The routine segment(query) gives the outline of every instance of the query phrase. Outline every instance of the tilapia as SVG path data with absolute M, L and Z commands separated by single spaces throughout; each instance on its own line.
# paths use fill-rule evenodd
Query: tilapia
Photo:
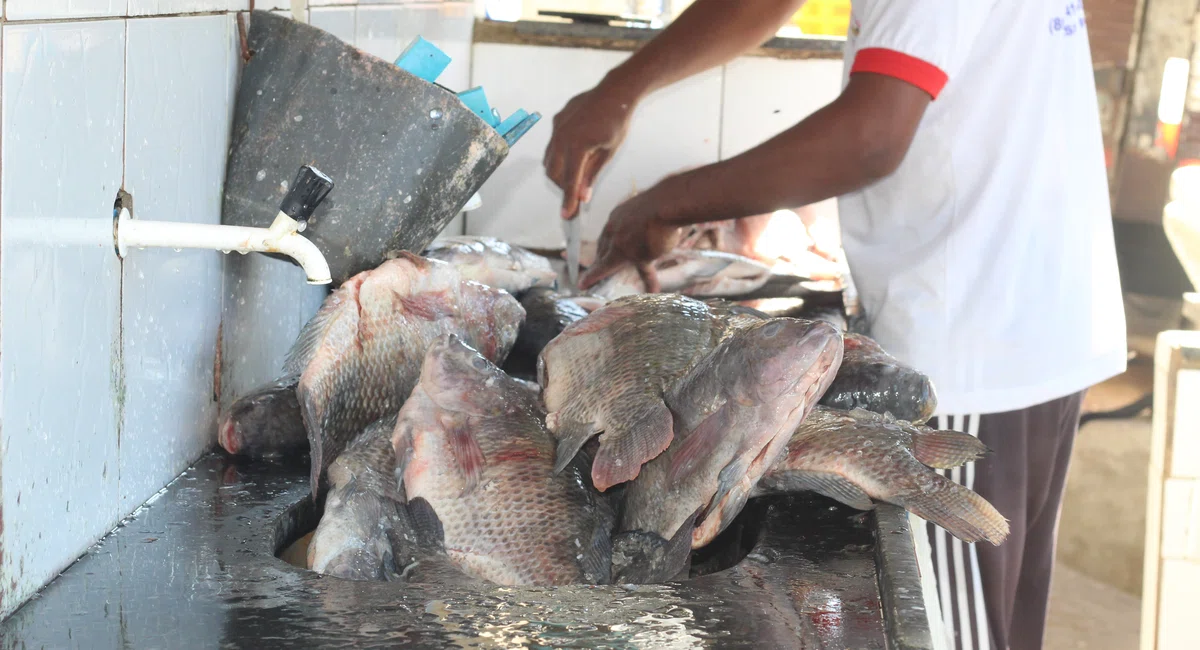
M 741 256 L 713 250 L 675 249 L 654 262 L 653 270 L 658 279 L 661 293 L 678 293 L 689 296 L 708 297 L 734 296 L 748 294 L 762 287 L 772 276 L 772 269 L 763 263 Z M 627 265 L 589 290 L 591 293 L 611 300 L 622 296 L 646 293 L 647 288 L 636 267 Z
M 308 441 L 296 392 L 297 378 L 285 377 L 260 387 L 236 399 L 222 417 L 218 427 L 218 443 L 229 454 L 256 458 L 281 455 L 300 454 L 307 450 Z
M 538 377 L 548 415 L 545 423 L 558 440 L 556 472 L 566 465 L 590 438 L 600 433 L 600 445 L 590 472 L 594 485 L 601 491 L 636 477 L 642 465 L 666 449 L 673 436 L 673 417 L 663 400 L 665 390 L 688 370 L 700 356 L 710 351 L 737 322 L 760 320 L 742 308 L 707 303 L 673 294 L 645 294 L 619 298 L 568 326 L 542 350 L 538 365 Z
M 705 546 L 738 515 L 759 479 L 782 454 L 792 433 L 816 403 L 832 380 L 842 356 L 841 334 L 827 323 L 782 318 L 759 322 L 727 338 L 669 390 L 665 399 L 675 417 L 675 436 L 668 449 L 645 465 L 637 478 L 625 487 L 618 536 L 614 538 L 614 572 L 645 579 L 670 578 L 671 570 L 660 576 L 644 575 L 638 566 L 618 566 L 618 556 L 632 539 L 644 547 L 647 538 L 664 543 L 664 548 L 679 548 L 666 542 L 690 533 L 690 549 Z
M 543 348 L 570 324 L 587 316 L 589 312 L 575 300 L 546 287 L 533 287 L 522 295 L 521 300 L 526 316 L 515 343 L 502 368 L 509 374 L 521 377 L 536 377 L 537 359 Z
M 308 568 L 317 572 L 347 579 L 362 580 L 396 580 L 405 565 L 397 566 L 390 538 L 398 533 L 396 527 L 411 528 L 402 493 L 398 490 L 395 455 L 391 442 L 391 434 L 395 427 L 396 415 L 381 419 L 366 428 L 329 467 L 328 476 L 331 487 L 327 495 L 323 514 L 308 548 Z
M 933 415 L 937 405 L 936 390 L 930 378 L 914 368 L 902 363 L 883 350 L 873 339 L 862 335 L 847 333 L 844 338 L 844 357 L 838 375 L 820 402 L 824 405 L 845 410 L 860 408 L 881 414 L 888 413 L 900 420 L 922 424 Z
M 464 279 L 452 265 L 403 252 L 397 257 L 349 279 L 330 295 L 315 316 L 304 326 L 285 363 L 284 373 L 299 375 L 297 392 L 310 444 L 312 462 L 311 479 L 313 494 L 317 494 L 323 472 L 351 439 L 376 419 L 398 411 L 416 383 L 427 347 L 447 333 L 456 333 L 491 361 L 503 362 L 516 337 L 525 312 L 515 298 L 506 292 Z
M 429 347 L 418 384 L 400 412 L 393 441 L 408 498 L 425 500 L 442 527 L 445 550 L 451 561 L 468 575 L 502 585 L 607 584 L 610 578 L 612 509 L 605 499 L 588 484 L 585 456 L 569 464 L 562 473 L 554 474 L 554 440 L 543 424 L 545 412 L 526 390 L 455 335 L 447 335 Z
M 791 437 L 784 455 L 774 463 L 755 488 L 755 495 L 813 491 L 860 510 L 872 509 L 875 500 L 895 504 L 943 528 L 966 542 L 987 541 L 997 545 L 1008 535 L 1009 527 L 1004 517 L 980 495 L 944 477 L 929 468 L 950 469 L 981 457 L 989 451 L 978 439 L 968 434 L 947 430 L 934 430 L 861 409 L 847 411 L 818 407 L 803 420 Z
M 442 548 L 441 530 L 436 521 L 425 514 L 429 506 L 418 499 L 409 505 L 397 472 L 396 456 L 392 442 L 397 416 L 391 415 L 376 421 L 354 440 L 329 468 L 330 491 L 327 496 L 323 515 L 308 548 L 307 564 L 311 570 L 344 579 L 469 584 L 477 582 L 451 565 Z
M 553 287 L 557 280 L 557 274 L 548 259 L 523 248 L 492 237 L 472 236 L 455 236 L 436 240 L 425 249 L 422 256 L 452 264 L 467 279 L 516 294 L 537 286 Z

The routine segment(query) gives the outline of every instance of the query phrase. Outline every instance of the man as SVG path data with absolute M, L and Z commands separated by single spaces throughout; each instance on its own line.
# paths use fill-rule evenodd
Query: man
M 580 282 L 585 289 L 630 261 L 650 276 L 649 263 L 673 247 L 682 225 L 754 215 L 838 197 L 844 248 L 873 335 L 891 354 L 928 372 L 938 389 L 940 416 L 932 423 L 977 434 L 994 453 L 953 476 L 991 501 L 1011 521 L 1012 535 L 999 547 L 964 545 L 939 530 L 930 531 L 943 618 L 960 648 L 1028 650 L 1041 647 L 1060 506 L 1083 390 L 1126 369 L 1126 344 L 1097 102 L 1082 4 L 1033 0 L 855 0 L 846 47 L 844 89 L 838 98 L 786 131 L 737 157 L 670 177 L 615 208 L 602 234 L 597 261 Z M 619 146 L 639 100 L 657 89 L 723 63 L 767 40 L 802 4 L 802 0 L 698 0 L 662 33 L 558 113 L 545 159 L 546 174 L 564 191 L 563 218 L 573 218 L 604 164 Z

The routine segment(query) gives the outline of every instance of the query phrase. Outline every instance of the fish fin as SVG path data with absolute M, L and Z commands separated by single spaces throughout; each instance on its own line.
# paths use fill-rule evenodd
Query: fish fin
M 547 426 L 557 439 L 555 466 L 553 470 L 555 474 L 561 473 L 575 457 L 586 442 L 599 431 L 595 424 L 577 421 L 561 416 L 561 412 L 556 412 L 547 416 Z
M 668 471 L 668 485 L 675 485 L 682 481 L 684 477 L 694 471 L 701 462 L 710 456 L 728 431 L 728 407 L 723 405 L 711 414 L 690 432 L 673 456 Z
M 991 451 L 979 439 L 971 435 L 951 430 L 925 430 L 912 433 L 913 446 L 912 455 L 922 463 L 932 468 L 945 469 L 954 468 L 982 457 Z
M 402 568 L 401 576 L 403 581 L 412 584 L 429 584 L 467 586 L 481 584 L 481 581 L 471 577 L 456 566 L 444 552 L 429 552 L 423 554 L 413 562 Z
M 998 546 L 1009 534 L 1008 520 L 980 495 L 938 474 L 932 473 L 933 484 L 930 489 L 920 494 L 903 496 L 890 501 L 905 508 L 925 520 L 940 526 L 959 539 L 969 543 L 986 541 Z
M 322 428 L 323 413 L 315 399 L 312 399 L 306 386 L 302 383 L 297 389 L 297 395 L 302 411 L 302 417 L 307 433 L 310 449 L 310 485 L 313 499 L 316 499 L 320 485 L 320 479 L 324 469 L 323 443 L 321 434 Z
M 320 308 L 301 329 L 295 341 L 285 357 L 282 375 L 300 375 L 313 359 L 330 329 L 336 324 L 341 316 L 348 313 L 356 314 L 356 310 L 342 310 L 348 301 L 357 301 L 357 294 L 362 282 L 362 278 L 351 278 L 328 296 Z
M 465 496 L 474 490 L 479 483 L 485 465 L 485 461 L 481 448 L 472 433 L 469 419 L 460 419 L 456 418 L 452 421 L 443 423 L 446 427 L 449 435 L 450 449 L 454 457 L 464 483 L 460 496 Z
M 691 554 L 694 523 L 699 511 L 697 510 L 680 526 L 669 541 L 656 533 L 639 530 L 618 533 L 612 537 L 612 584 L 655 584 L 675 579 L 687 571 Z
M 408 514 L 412 522 L 413 529 L 418 538 L 417 546 L 422 547 L 432 547 L 441 548 L 444 543 L 444 529 L 440 520 L 433 508 L 423 497 L 416 497 L 408 501 L 407 506 Z
M 874 506 L 873 501 L 865 491 L 843 476 L 834 473 L 814 471 L 788 471 L 786 475 L 786 490 L 792 492 L 811 491 L 859 510 L 871 510 Z M 772 483 L 777 485 L 781 482 L 777 480 Z
M 622 425 L 619 429 L 610 423 L 600 440 L 600 447 L 594 459 L 591 474 L 595 487 L 602 492 L 617 484 L 632 480 L 640 473 L 643 464 L 655 458 L 668 448 L 674 436 L 674 417 L 661 398 L 642 404 L 623 404 L 628 416 L 622 416 Z
M 586 584 L 610 585 L 612 574 L 612 543 L 610 526 L 596 525 L 593 530 L 590 542 L 585 549 L 580 560 L 580 566 Z

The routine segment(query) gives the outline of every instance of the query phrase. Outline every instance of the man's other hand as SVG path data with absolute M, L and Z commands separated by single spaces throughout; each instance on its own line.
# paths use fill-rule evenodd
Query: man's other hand
M 678 246 L 682 233 L 681 228 L 666 223 L 659 217 L 663 207 L 657 199 L 658 194 L 652 190 L 635 196 L 615 208 L 602 231 L 597 247 L 597 257 L 595 262 L 580 279 L 580 290 L 586 290 L 612 275 L 626 264 L 632 264 L 638 269 L 648 293 L 657 293 L 660 289 L 652 263 Z
M 547 175 L 564 193 L 561 216 L 566 220 L 576 217 L 580 203 L 590 201 L 594 179 L 625 139 L 636 101 L 616 87 L 603 82 L 598 86 L 571 99 L 553 119 L 553 130 L 543 161 Z

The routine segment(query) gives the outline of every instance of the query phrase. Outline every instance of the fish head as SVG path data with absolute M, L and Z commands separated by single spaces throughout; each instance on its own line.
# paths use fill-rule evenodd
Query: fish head
M 775 403 L 795 397 L 803 397 L 804 405 L 814 405 L 833 380 L 843 354 L 842 336 L 835 327 L 822 321 L 810 321 L 787 318 L 778 318 L 759 323 L 740 333 L 726 349 L 730 352 L 722 360 L 721 376 L 726 378 L 736 400 L 751 403 Z
M 255 452 L 260 448 L 270 449 L 280 443 L 288 434 L 282 428 L 296 425 L 284 419 L 279 405 L 282 395 L 277 391 L 264 390 L 248 395 L 235 401 L 222 418 L 218 428 L 218 443 L 229 453 L 233 455 Z
M 507 411 L 509 391 L 503 390 L 512 382 L 499 368 L 455 334 L 449 334 L 436 341 L 428 348 L 422 367 L 420 383 L 423 389 L 439 407 L 452 411 L 469 415 L 484 416 L 498 415 Z

